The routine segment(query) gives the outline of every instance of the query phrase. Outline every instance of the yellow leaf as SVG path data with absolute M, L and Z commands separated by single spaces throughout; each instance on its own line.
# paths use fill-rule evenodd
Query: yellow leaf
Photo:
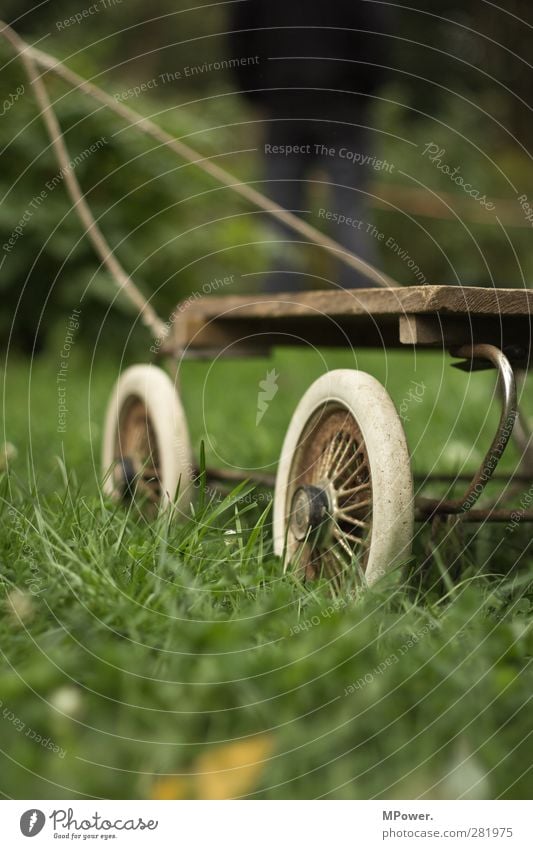
M 190 783 L 187 779 L 179 777 L 166 776 L 157 779 L 152 786 L 150 793 L 150 798 L 156 800 L 175 800 L 191 798 L 190 787 Z
M 273 748 L 272 738 L 268 735 L 260 735 L 216 748 L 199 757 L 195 764 L 195 776 L 196 798 L 201 799 L 232 799 L 243 795 L 253 790 L 269 756 Z

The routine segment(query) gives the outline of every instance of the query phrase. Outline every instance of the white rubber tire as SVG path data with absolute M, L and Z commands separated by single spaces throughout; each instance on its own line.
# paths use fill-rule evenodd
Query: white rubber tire
M 159 454 L 161 497 L 160 507 L 165 508 L 172 504 L 179 514 L 189 512 L 193 471 L 192 454 L 185 413 L 172 381 L 165 371 L 155 365 L 134 365 L 121 374 L 112 391 L 106 412 L 102 451 L 102 470 L 105 493 L 115 495 L 115 484 L 111 471 L 121 447 L 117 445 L 121 412 L 131 399 L 139 399 L 145 406 L 156 441 Z
M 288 495 L 291 485 L 291 472 L 294 456 L 308 422 L 318 409 L 329 402 L 335 402 L 345 408 L 354 418 L 364 439 L 370 467 L 372 487 L 372 523 L 370 547 L 365 573 L 366 582 L 370 585 L 408 558 L 411 551 L 414 523 L 414 506 L 413 483 L 408 449 L 402 424 L 390 397 L 382 385 L 370 375 L 357 370 L 339 369 L 327 373 L 314 382 L 303 396 L 294 413 L 284 441 L 276 479 L 273 523 L 274 551 L 280 557 L 284 556 L 288 519 Z

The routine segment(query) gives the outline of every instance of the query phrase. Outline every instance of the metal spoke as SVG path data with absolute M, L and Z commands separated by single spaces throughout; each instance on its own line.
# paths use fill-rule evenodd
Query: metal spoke
M 341 478 L 346 470 L 357 456 L 359 452 L 355 451 L 349 458 L 342 468 L 337 472 L 335 474 L 332 479 L 337 479 Z M 365 466 L 366 461 L 364 460 L 354 469 L 346 480 L 349 480 L 353 477 L 358 474 L 360 470 Z
M 362 520 L 348 514 L 343 513 L 340 509 L 335 512 L 335 521 L 341 520 L 347 522 L 356 527 L 365 528 L 369 525 L 366 521 Z
M 345 507 L 344 505 L 338 510 L 337 515 L 341 515 L 349 514 L 353 512 L 359 512 L 363 508 L 370 506 L 372 502 L 370 498 L 365 501 L 358 502 L 354 504 L 349 504 Z
M 339 544 L 343 550 L 347 553 L 351 561 L 353 555 L 353 551 L 346 541 L 342 535 L 339 537 L 337 537 Z M 333 546 L 330 550 L 333 552 L 335 550 Z
M 363 537 L 354 536 L 354 535 L 337 527 L 333 530 L 333 536 L 338 540 L 342 539 L 344 540 L 348 540 L 353 543 L 359 545 L 365 545 L 366 543 Z
M 343 483 L 345 486 L 362 474 L 363 471 L 367 465 L 365 460 L 364 460 L 351 472 Z
M 341 568 L 344 573 L 349 567 L 353 558 L 353 553 L 349 551 L 349 561 L 347 562 L 343 559 L 339 552 L 332 548 L 330 555 L 338 562 Z
M 349 438 L 345 438 L 340 441 L 341 446 L 344 441 L 344 448 L 336 460 L 334 465 L 331 471 L 331 480 L 333 480 L 341 475 L 343 470 L 348 467 L 353 458 L 353 455 L 349 457 L 347 461 L 340 470 L 339 465 L 343 461 L 346 455 L 349 450 L 353 445 Z

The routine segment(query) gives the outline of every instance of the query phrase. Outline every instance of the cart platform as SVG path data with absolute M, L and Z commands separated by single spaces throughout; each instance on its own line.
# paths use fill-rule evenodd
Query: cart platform
M 235 355 L 266 353 L 274 346 L 314 345 L 321 347 L 374 347 L 401 348 L 407 345 L 442 347 L 483 343 L 493 344 L 504 350 L 515 364 L 528 361 L 531 346 L 533 291 L 525 290 L 437 285 L 382 289 L 326 290 L 278 294 L 192 297 L 177 306 L 173 314 L 172 328 L 164 348 L 164 353 L 182 357 L 212 356 L 214 352 Z

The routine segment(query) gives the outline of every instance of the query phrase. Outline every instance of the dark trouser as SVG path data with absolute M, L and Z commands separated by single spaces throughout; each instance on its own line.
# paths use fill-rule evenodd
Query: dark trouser
M 365 129 L 329 122 L 313 122 L 305 120 L 271 121 L 265 144 L 273 147 L 282 145 L 303 146 L 306 152 L 283 155 L 265 151 L 265 192 L 282 207 L 298 214 L 311 224 L 326 231 L 342 247 L 375 266 L 374 238 L 368 233 L 369 224 L 365 191 L 369 167 L 355 163 L 346 156 L 346 152 L 373 155 L 369 134 Z M 271 292 L 292 291 L 309 288 L 313 280 L 312 269 L 305 269 L 306 246 L 293 244 L 306 239 L 290 228 L 272 219 L 271 228 L 275 245 L 271 271 L 265 278 L 264 290 Z M 371 287 L 373 282 L 337 259 L 333 283 L 345 288 Z M 313 180 L 327 181 L 327 196 L 323 210 L 310 210 L 309 200 L 311 184 Z M 324 145 L 332 154 L 316 153 L 315 145 Z M 342 218 L 351 219 L 351 223 L 336 223 Z M 320 288 L 327 288 L 327 282 L 320 282 Z

